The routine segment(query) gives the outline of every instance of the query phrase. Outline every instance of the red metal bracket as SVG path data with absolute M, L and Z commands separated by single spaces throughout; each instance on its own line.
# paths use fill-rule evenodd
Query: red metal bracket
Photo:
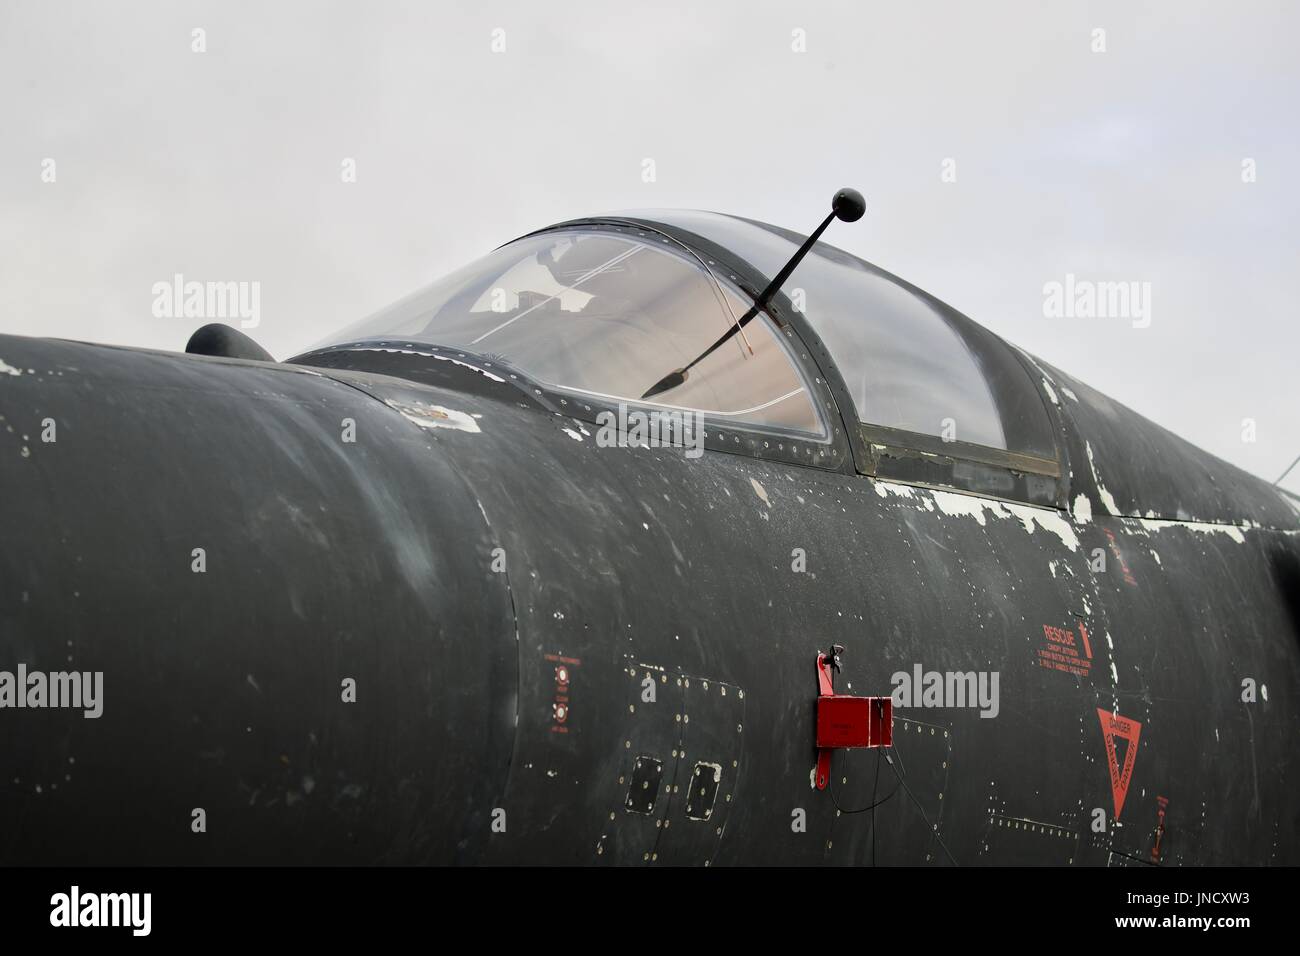
M 892 697 L 859 697 L 835 694 L 831 664 L 827 654 L 819 653 L 816 660 L 819 686 L 816 721 L 816 743 L 818 754 L 815 782 L 817 789 L 825 789 L 829 783 L 832 753 L 834 749 L 885 747 L 892 745 Z

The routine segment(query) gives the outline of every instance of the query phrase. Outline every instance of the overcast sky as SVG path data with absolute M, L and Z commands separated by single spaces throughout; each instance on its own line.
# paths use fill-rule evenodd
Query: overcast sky
M 0 331 L 181 350 L 196 321 L 153 316 L 153 284 L 181 272 L 187 279 L 261 282 L 261 324 L 251 334 L 280 359 L 519 234 L 558 220 L 624 208 L 691 207 L 733 212 L 807 232 L 839 185 L 859 187 L 870 207 L 861 223 L 833 225 L 827 239 L 916 283 L 1005 337 L 1215 453 L 1271 481 L 1300 453 L 1297 286 L 1300 282 L 1300 5 L 1290 3 L 794 2 L 477 2 L 473 3 L 67 2 L 2 0 L 0 13 Z M 1043 286 L 1066 278 L 1150 283 L 1150 319 L 1045 316 Z M 356 182 L 344 182 L 345 160 L 355 160 Z M 1284 484 L 1300 491 L 1300 465 Z

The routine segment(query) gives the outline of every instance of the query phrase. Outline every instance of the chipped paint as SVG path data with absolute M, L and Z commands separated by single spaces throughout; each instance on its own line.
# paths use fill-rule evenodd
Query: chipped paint
M 1072 401 L 1077 403 L 1079 400 L 1076 394 L 1068 387 L 1062 386 L 1061 391 L 1066 397 Z
M 1131 519 L 1128 523 L 1135 522 L 1148 532 L 1160 531 L 1169 528 L 1181 528 L 1200 533 L 1218 533 L 1226 535 L 1238 544 L 1245 544 L 1244 530 L 1249 530 L 1249 527 L 1225 524 L 1167 519 Z
M 911 498 L 915 497 L 915 492 L 912 486 L 897 484 L 877 479 L 874 483 L 875 491 L 880 497 L 884 498 L 892 494 L 900 497 Z
M 1122 512 L 1111 493 L 1105 488 L 1100 479 L 1096 469 L 1094 454 L 1090 444 L 1085 439 L 1085 447 L 1094 484 L 1097 489 L 1102 505 L 1106 508 L 1108 513 L 1115 516 L 1121 516 Z
M 985 526 L 986 522 L 984 511 L 988 510 L 1000 517 L 1006 517 L 1007 513 L 1001 503 L 989 499 L 943 491 L 931 490 L 931 494 L 940 511 L 947 515 L 973 517 L 980 526 Z
M 973 517 L 981 527 L 987 524 L 986 513 L 998 518 L 1017 518 L 1028 533 L 1032 534 L 1037 527 L 1058 537 L 1065 546 L 1073 551 L 1079 548 L 1078 538 L 1070 524 L 1055 510 L 933 489 L 922 489 L 878 481 L 875 492 L 882 497 L 891 494 L 906 498 L 913 498 L 920 495 L 927 508 L 932 511 L 935 505 L 942 514 L 957 517 Z
M 412 355 L 430 358 L 440 361 L 447 361 L 482 375 L 497 383 L 504 383 L 505 379 L 471 363 L 449 356 L 430 351 L 374 346 L 350 346 L 349 351 L 380 352 L 394 354 Z
M 22 370 L 8 365 L 3 359 L 0 359 L 0 374 L 7 374 L 11 376 L 18 376 L 22 374 Z
M 1032 534 L 1036 526 L 1058 537 L 1064 545 L 1072 551 L 1079 550 L 1079 540 L 1072 526 L 1055 510 L 1024 505 L 1008 503 L 1004 506 L 1020 519 L 1027 532 Z
M 444 355 L 436 354 L 432 356 L 437 360 L 442 361 L 449 361 L 454 364 L 470 370 L 482 375 L 493 381 L 500 383 L 504 383 L 505 379 L 470 363 Z
M 756 495 L 769 507 L 771 507 L 771 502 L 767 493 L 762 484 L 755 479 L 751 477 L 750 482 Z
M 1081 493 L 1075 498 L 1073 509 L 1073 514 L 1075 521 L 1081 524 L 1085 524 L 1091 521 L 1092 515 L 1092 509 L 1090 500 L 1085 493 Z
M 562 431 L 575 441 L 582 442 L 583 440 L 582 435 L 572 429 L 567 427 L 563 427 Z
M 1043 377 L 1041 381 L 1044 389 L 1053 404 L 1059 406 L 1060 402 L 1055 391 L 1052 387 L 1047 378 Z
M 449 428 L 474 433 L 481 433 L 477 420 L 469 414 L 437 405 L 409 404 L 390 399 L 386 401 L 387 405 L 400 413 L 411 422 L 423 428 Z

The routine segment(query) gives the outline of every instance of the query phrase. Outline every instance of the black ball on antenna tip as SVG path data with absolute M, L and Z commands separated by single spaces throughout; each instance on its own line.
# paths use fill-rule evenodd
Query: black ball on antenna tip
M 847 222 L 854 222 L 861 218 L 866 210 L 865 200 L 861 193 L 854 189 L 845 187 L 839 190 L 833 198 L 832 209 L 839 220 Z

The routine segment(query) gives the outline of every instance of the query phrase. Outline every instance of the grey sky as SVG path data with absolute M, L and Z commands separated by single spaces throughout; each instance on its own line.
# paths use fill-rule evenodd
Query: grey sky
M 870 208 L 860 224 L 834 224 L 827 239 L 920 285 L 993 330 L 1210 450 L 1272 481 L 1300 450 L 1296 300 L 1300 171 L 1300 6 L 1284 3 L 972 3 L 760 2 L 661 4 L 617 2 L 361 3 L 107 3 L 4 0 L 0 15 L 0 331 L 180 349 L 196 322 L 152 316 L 152 285 L 180 272 L 190 279 L 260 281 L 262 321 L 253 336 L 281 358 L 519 234 L 560 219 L 619 208 L 706 207 L 809 230 L 839 185 L 861 188 Z M 1043 285 L 1066 277 L 1151 283 L 1151 326 L 1139 329 L 1126 319 L 1045 318 Z M 342 183 L 341 163 L 356 158 L 357 182 Z M 191 52 L 193 28 L 206 30 L 206 53 Z M 1242 182 L 1244 158 L 1256 161 L 1257 182 Z M 41 182 L 44 159 L 55 159 L 56 182 Z M 505 52 L 491 52 L 493 29 L 505 30 Z M 955 159 L 956 182 L 941 181 L 944 159 Z M 642 182 L 643 159 L 655 160 L 656 182 Z M 806 31 L 806 53 L 792 51 L 793 30 Z M 1093 52 L 1093 29 L 1105 29 L 1105 53 Z M 1243 419 L 1255 420 L 1256 441 L 1243 441 Z M 1300 491 L 1300 467 L 1285 484 Z

